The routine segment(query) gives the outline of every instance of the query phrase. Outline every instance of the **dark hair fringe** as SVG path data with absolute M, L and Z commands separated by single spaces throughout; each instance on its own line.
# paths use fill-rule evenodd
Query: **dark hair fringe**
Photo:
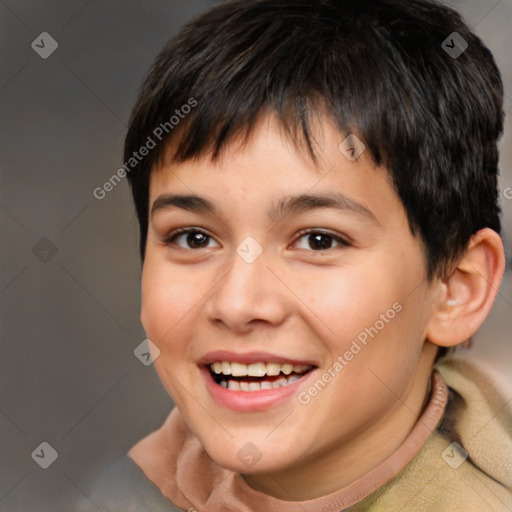
M 459 14 L 439 2 L 427 0 L 233 0 L 224 2 L 189 22 L 163 49 L 148 74 L 131 117 L 124 150 L 125 162 L 141 147 L 156 128 L 193 97 L 198 104 L 128 176 L 140 224 L 140 255 L 144 261 L 148 224 L 150 172 L 154 165 L 164 159 L 171 139 L 178 139 L 174 162 L 200 158 L 211 152 L 214 160 L 238 134 L 249 135 L 260 117 L 273 112 L 295 144 L 305 146 L 316 162 L 311 123 L 313 116 L 325 115 L 338 128 L 341 137 L 353 133 L 363 140 L 374 163 L 386 166 L 405 209 L 412 233 L 420 238 L 425 252 L 427 279 L 448 272 L 449 265 L 464 252 L 472 234 L 485 227 L 501 232 L 497 187 L 498 165 L 497 141 L 503 130 L 503 84 L 492 54 L 468 28 Z M 455 31 L 469 44 L 466 52 L 454 59 L 441 47 L 444 40 Z

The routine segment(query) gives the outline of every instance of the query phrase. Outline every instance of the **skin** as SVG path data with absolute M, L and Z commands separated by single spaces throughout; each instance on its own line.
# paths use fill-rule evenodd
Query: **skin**
M 315 127 L 319 165 L 315 165 L 304 150 L 296 148 L 283 134 L 273 116 L 263 117 L 246 143 L 234 141 L 214 164 L 209 157 L 182 163 L 165 163 L 154 168 L 150 181 L 150 209 L 157 197 L 169 193 L 196 194 L 214 201 L 222 217 L 172 208 L 158 210 L 150 220 L 143 273 L 141 318 L 145 331 L 162 352 L 154 364 L 162 382 L 179 409 L 183 419 L 211 457 L 221 466 L 242 474 L 251 487 L 283 500 L 310 500 L 338 490 L 370 471 L 393 453 L 409 434 L 424 406 L 436 348 L 430 340 L 447 347 L 466 340 L 457 338 L 457 322 L 468 324 L 473 332 L 483 321 L 494 300 L 492 286 L 477 286 L 469 266 L 475 266 L 497 290 L 502 272 L 499 237 L 485 231 L 476 242 L 468 268 L 452 274 L 454 287 L 449 279 L 425 280 L 425 258 L 420 241 L 411 234 L 403 206 L 384 168 L 377 168 L 364 153 L 351 162 L 337 149 L 344 137 L 322 119 Z M 347 351 L 358 334 L 371 326 L 396 302 L 403 308 L 308 404 L 300 404 L 296 394 L 263 411 L 240 412 L 221 407 L 211 398 L 196 362 L 209 351 L 224 350 L 240 353 L 263 351 L 286 357 L 314 361 L 318 367 L 297 392 L 305 391 Z M 338 191 L 368 208 L 374 219 L 356 212 L 323 208 L 270 220 L 266 212 L 271 203 L 291 194 L 319 194 Z M 165 436 L 151 445 L 137 444 L 129 454 L 162 490 L 165 486 L 165 472 L 149 470 L 151 457 L 162 451 Z M 264 252 L 252 264 L 246 263 L 235 250 L 248 235 L 257 240 Z M 171 243 L 164 242 L 175 229 L 188 227 L 199 229 L 208 235 L 198 249 L 184 233 Z M 249 441 L 263 456 L 251 469 L 236 454 Z M 331 248 L 321 249 L 310 234 L 299 234 L 304 229 L 327 231 L 349 242 L 349 246 L 328 237 L 321 240 Z M 461 305 L 445 306 L 446 300 L 462 297 Z M 475 305 L 477 292 L 482 299 Z

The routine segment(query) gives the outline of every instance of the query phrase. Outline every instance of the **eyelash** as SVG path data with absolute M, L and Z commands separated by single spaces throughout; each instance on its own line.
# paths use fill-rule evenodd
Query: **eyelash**
M 315 234 L 320 234 L 331 238 L 337 242 L 343 247 L 350 247 L 351 243 L 338 235 L 318 229 L 309 229 L 298 232 L 297 239 L 298 240 L 306 235 Z M 164 245 L 168 246 L 175 243 L 175 241 L 180 235 L 192 233 L 200 233 L 213 240 L 213 237 L 201 229 L 195 228 L 181 228 L 171 233 L 163 240 Z M 334 248 L 324 250 L 310 251 L 308 252 L 326 252 Z M 185 249 L 194 251 L 200 249 Z

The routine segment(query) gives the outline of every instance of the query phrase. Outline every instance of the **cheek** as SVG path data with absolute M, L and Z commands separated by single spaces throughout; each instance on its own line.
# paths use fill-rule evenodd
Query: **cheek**
M 341 386 L 348 395 L 366 397 L 379 396 L 382 386 L 370 369 L 387 381 L 393 389 L 401 389 L 410 377 L 409 368 L 414 368 L 423 343 L 421 332 L 423 319 L 416 295 L 421 294 L 421 287 L 411 294 L 412 287 L 407 279 L 401 279 L 402 272 L 390 265 L 356 265 L 313 279 L 302 281 L 300 289 L 306 304 L 314 304 L 311 308 L 315 315 L 318 332 L 326 333 L 322 336 L 333 362 L 340 356 L 344 358 L 343 378 L 336 379 L 337 384 L 330 389 Z M 374 383 L 365 390 L 357 389 L 360 382 Z
M 188 314 L 193 313 L 194 307 L 198 305 L 203 295 L 199 280 L 191 273 L 187 273 L 175 269 L 171 266 L 149 260 L 145 264 L 142 276 L 142 295 L 141 320 L 148 337 L 152 336 L 158 341 L 163 342 L 167 339 L 176 337 L 176 333 L 183 330 L 184 320 Z
M 334 341 L 333 349 L 346 350 L 344 346 L 366 328 L 374 324 L 393 304 L 400 297 L 392 280 L 387 280 L 380 272 L 362 265 L 356 265 L 320 272 L 311 272 L 306 276 L 296 273 L 295 292 L 297 296 L 313 313 L 320 330 L 326 334 L 326 339 Z
M 179 382 L 185 380 L 192 381 L 184 375 L 192 371 L 188 362 L 192 359 L 192 345 L 188 342 L 194 331 L 194 306 L 198 305 L 203 294 L 198 283 L 194 281 L 194 277 L 178 272 L 169 265 L 157 265 L 154 261 L 146 260 L 142 277 L 142 296 L 141 319 L 147 337 L 160 348 L 160 356 L 154 361 L 154 367 L 164 387 L 177 405 L 184 409 L 185 404 L 182 387 Z

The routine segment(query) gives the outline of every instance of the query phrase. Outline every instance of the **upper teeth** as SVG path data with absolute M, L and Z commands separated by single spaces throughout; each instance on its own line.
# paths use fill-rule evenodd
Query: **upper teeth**
M 266 363 L 262 362 L 252 363 L 248 365 L 242 363 L 223 361 L 216 361 L 210 365 L 211 370 L 218 374 L 230 375 L 235 377 L 252 376 L 256 377 L 271 376 L 275 376 L 281 373 L 288 375 L 293 372 L 301 374 L 312 368 L 310 365 L 299 364 L 299 365 L 272 363 Z

